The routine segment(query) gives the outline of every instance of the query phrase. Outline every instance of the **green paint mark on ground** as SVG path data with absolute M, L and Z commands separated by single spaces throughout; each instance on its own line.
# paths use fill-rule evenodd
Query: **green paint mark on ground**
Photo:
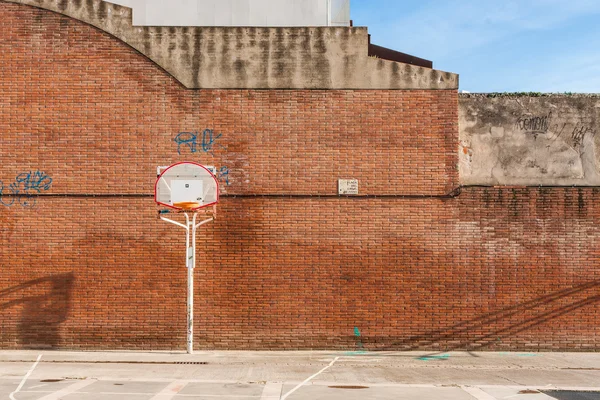
M 369 352 L 365 351 L 357 351 L 355 352 L 348 352 L 344 353 L 344 355 L 349 356 L 355 356 L 369 354 Z
M 509 356 L 526 357 L 537 357 L 538 355 L 539 354 L 533 353 L 520 353 L 520 354 L 504 352 L 501 352 L 497 354 L 501 356 Z
M 442 355 L 440 356 L 425 356 L 417 358 L 418 360 L 425 361 L 445 360 L 448 360 L 450 356 L 451 355 Z

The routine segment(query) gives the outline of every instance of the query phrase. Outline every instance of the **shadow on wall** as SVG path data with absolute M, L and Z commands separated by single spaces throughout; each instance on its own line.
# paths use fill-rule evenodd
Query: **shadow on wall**
M 66 321 L 71 307 L 71 300 L 73 285 L 75 279 L 73 273 L 68 273 L 32 280 L 10 288 L 0 290 L 0 312 L 16 307 L 21 307 L 17 331 L 17 343 L 19 348 L 34 349 L 59 347 L 61 342 L 60 325 Z
M 433 331 L 410 337 L 376 350 L 415 350 L 438 347 L 444 352 L 456 350 L 463 350 L 470 351 L 508 347 L 512 348 L 519 347 L 519 343 L 505 343 L 504 338 L 510 342 L 514 335 L 530 330 L 541 324 L 551 322 L 563 316 L 588 306 L 600 303 L 600 280 L 592 281 L 559 291 L 522 303 L 518 304 L 462 322 L 447 328 Z M 541 343 L 539 348 L 545 348 Z M 528 342 L 535 341 L 531 338 Z

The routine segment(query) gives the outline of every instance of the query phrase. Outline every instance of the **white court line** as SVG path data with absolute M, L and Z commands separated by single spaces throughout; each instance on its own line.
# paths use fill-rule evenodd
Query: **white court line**
M 10 392 L 9 398 L 12 400 L 16 400 L 14 396 L 14 394 L 18 393 L 21 389 L 29 377 L 40 361 L 42 357 L 42 354 L 40 354 L 37 359 L 36 361 L 24 377 L 21 382 L 17 389 L 11 393 Z
M 206 398 L 213 398 L 217 399 L 221 398 L 232 399 L 259 399 L 259 397 L 255 395 L 237 395 L 221 394 L 217 395 L 203 394 L 177 394 L 176 397 L 179 398 L 184 398 L 188 397 L 196 399 L 199 397 Z M 112 396 L 115 398 L 114 396 L 146 396 L 146 397 L 152 393 L 144 392 L 89 392 L 81 391 L 76 394 L 89 395 L 93 395 Z M 23 391 L 23 393 L 39 393 L 34 391 Z M 41 393 L 48 393 L 46 392 L 38 392 Z
M 97 381 L 95 380 L 83 380 L 77 382 L 62 389 L 58 391 L 42 397 L 37 400 L 58 400 L 62 399 L 66 395 L 74 393 Z
M 267 383 L 264 388 L 260 400 L 280 400 L 283 388 L 283 384 L 281 383 Z
M 474 397 L 478 400 L 497 400 L 496 398 L 483 391 L 482 389 L 476 387 L 466 386 L 460 386 L 461 389 Z
M 174 398 L 189 382 L 185 381 L 173 381 L 165 388 L 160 392 L 149 400 L 170 400 Z
M 282 397 L 281 400 L 285 400 L 293 393 L 310 381 L 315 378 L 322 373 L 333 366 L 339 359 L 341 357 L 336 357 L 330 364 L 321 370 L 317 373 L 311 376 L 301 383 L 294 388 Z

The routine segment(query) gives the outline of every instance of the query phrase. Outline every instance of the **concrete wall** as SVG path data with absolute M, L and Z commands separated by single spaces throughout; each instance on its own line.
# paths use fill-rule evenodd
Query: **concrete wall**
M 460 146 L 459 150 L 461 183 L 467 185 L 528 185 L 593 186 L 600 185 L 600 138 L 597 134 L 600 130 L 600 97 L 583 95 L 570 96 L 564 95 L 552 95 L 540 97 L 518 96 L 489 97 L 485 95 L 467 95 L 460 96 Z
M 99 0 L 0 0 L 6 2 L 29 5 L 57 12 L 90 24 L 117 37 L 140 52 L 167 71 L 187 88 L 260 89 L 458 89 L 458 76 L 454 74 L 368 57 L 368 33 L 366 28 L 335 27 L 325 28 L 231 28 L 199 27 L 133 27 L 131 9 Z
M 349 0 L 342 1 L 320 0 L 230 0 L 129 0 L 111 0 L 107 2 L 129 7 L 133 9 L 133 25 L 138 26 L 217 26 L 284 27 L 330 26 L 350 26 Z

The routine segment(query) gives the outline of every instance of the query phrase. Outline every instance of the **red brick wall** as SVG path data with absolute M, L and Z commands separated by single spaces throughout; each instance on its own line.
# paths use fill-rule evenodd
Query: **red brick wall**
M 363 194 L 447 193 L 456 183 L 457 97 L 455 91 L 312 91 L 186 90 L 153 63 L 123 43 L 96 29 L 66 17 L 33 8 L 0 2 L 2 71 L 0 89 L 3 95 L 0 124 L 3 136 L 2 150 L 16 162 L 4 163 L 0 177 L 7 182 L 26 167 L 52 172 L 54 191 L 60 193 L 147 193 L 154 183 L 156 167 L 185 159 L 228 168 L 230 185 L 225 193 L 246 194 L 336 194 L 338 178 L 350 177 L 361 181 Z M 194 154 L 188 146 L 178 147 L 174 140 L 180 132 L 199 132 L 199 142 Z M 212 129 L 216 140 L 212 149 L 202 149 L 202 131 Z
M 152 195 L 156 167 L 187 159 L 228 169 L 221 178 L 225 195 L 216 222 L 201 228 L 196 276 L 196 341 L 198 349 L 285 348 L 404 349 L 408 348 L 599 349 L 600 276 L 597 245 L 600 210 L 597 189 L 465 189 L 456 197 L 442 198 L 457 187 L 458 108 L 456 91 L 294 91 L 186 90 L 147 59 L 124 44 L 91 27 L 51 12 L 0 2 L 0 123 L 3 194 L 0 198 L 0 348 L 54 347 L 71 348 L 183 349 L 185 345 L 185 279 L 183 230 L 157 220 Z M 44 198 L 12 198 L 10 184 L 22 191 L 27 183 L 22 172 L 44 172 L 37 180 Z M 362 194 L 381 197 L 335 198 L 337 178 L 359 178 Z M 195 150 L 174 141 L 180 132 L 199 132 Z M 201 140 L 204 129 L 212 129 L 214 142 Z

